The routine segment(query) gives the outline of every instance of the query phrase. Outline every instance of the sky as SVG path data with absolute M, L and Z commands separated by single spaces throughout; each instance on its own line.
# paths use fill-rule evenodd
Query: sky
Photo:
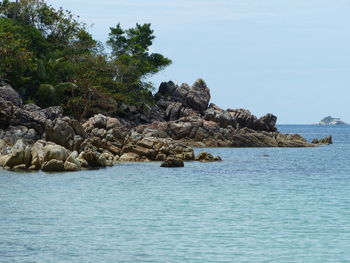
M 104 42 L 107 38 L 110 27 L 120 22 L 123 28 L 133 27 L 137 23 L 151 23 L 156 37 L 151 51 L 160 53 L 172 59 L 173 64 L 151 79 L 157 88 L 161 82 L 171 80 L 178 84 L 185 83 L 192 84 L 197 78 L 203 78 L 211 91 L 212 102 L 223 108 L 246 108 L 259 117 L 267 113 L 272 113 L 278 116 L 278 124 L 308 124 L 317 122 L 327 115 L 338 117 L 350 123 L 350 0 L 163 0 L 48 0 L 51 5 L 67 9 L 80 16 L 80 20 L 88 24 L 90 33 L 97 39 Z

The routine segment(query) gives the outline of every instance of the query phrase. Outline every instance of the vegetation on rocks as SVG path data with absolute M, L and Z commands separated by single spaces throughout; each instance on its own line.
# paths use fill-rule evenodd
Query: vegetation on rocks
M 86 118 L 100 112 L 107 114 L 112 114 L 120 111 L 123 104 L 134 105 L 141 105 L 153 103 L 153 98 L 150 91 L 153 87 L 151 83 L 147 82 L 147 78 L 157 73 L 170 64 L 171 60 L 158 53 L 151 53 L 149 50 L 155 37 L 150 24 L 136 24 L 135 28 L 124 29 L 118 24 L 110 29 L 108 42 L 111 52 L 107 52 L 104 45 L 91 36 L 86 25 L 78 20 L 78 17 L 62 8 L 56 9 L 41 0 L 25 0 L 13 1 L 5 0 L 0 2 L 0 79 L 4 79 L 18 91 L 24 101 L 34 102 L 41 107 L 62 106 L 65 112 L 77 118 Z

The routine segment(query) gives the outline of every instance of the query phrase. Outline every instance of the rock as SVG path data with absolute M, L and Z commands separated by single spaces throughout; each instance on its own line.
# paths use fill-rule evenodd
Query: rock
M 29 129 L 25 126 L 19 125 L 15 126 L 10 126 L 6 129 L 5 129 L 3 134 L 1 137 L 5 138 L 8 143 L 13 144 L 18 140 L 21 139 L 25 141 L 30 144 L 34 143 L 40 137 L 34 129 Z
M 184 167 L 184 162 L 180 159 L 173 158 L 169 158 L 161 164 L 161 167 L 169 168 L 178 167 Z
M 16 106 L 19 107 L 22 105 L 22 101 L 19 95 L 10 85 L 3 81 L 0 81 L 0 98 L 1 98 L 12 103 Z
M 190 90 L 186 96 L 185 103 L 186 105 L 195 110 L 200 112 L 204 112 L 208 107 L 209 102 L 211 97 L 210 95 L 210 91 L 205 82 L 201 79 L 200 79 L 195 82 Z
M 26 151 L 26 146 L 22 140 L 18 140 L 14 146 L 13 145 L 11 154 L 7 155 L 6 159 L 3 160 L 3 167 L 8 167 L 13 168 L 14 166 L 21 165 L 26 163 L 26 157 L 25 159 Z
M 10 120 L 13 114 L 15 107 L 12 103 L 12 102 L 4 100 L 3 98 L 0 98 L 0 129 L 7 129 L 10 124 Z
M 314 144 L 318 144 L 323 145 L 321 144 L 325 145 L 329 145 L 333 143 L 332 136 L 327 136 L 319 140 L 317 139 L 315 139 L 311 142 Z
M 176 89 L 176 85 L 171 81 L 167 82 L 163 82 L 161 83 L 158 91 L 155 96 L 156 98 L 163 97 L 171 97 L 175 91 Z
M 35 170 L 40 170 L 44 161 L 44 147 L 46 142 L 42 141 L 38 141 L 32 146 L 31 151 L 31 162 L 30 167 L 32 167 L 34 169 L 35 166 Z
M 81 164 L 79 160 L 78 159 L 78 152 L 74 151 L 68 156 L 64 164 L 64 170 L 67 171 L 77 171 L 81 170 Z
M 120 162 L 137 162 L 141 160 L 141 158 L 137 153 L 131 152 L 126 153 L 122 154 L 118 160 Z
M 20 164 L 22 165 L 17 165 L 12 168 L 13 170 L 18 171 L 23 171 L 27 170 L 27 166 L 24 164 Z
M 97 168 L 100 167 L 105 167 L 106 165 L 106 163 L 104 163 L 102 157 L 100 160 L 100 154 L 96 152 L 90 151 L 92 150 L 89 150 L 81 152 L 78 159 L 82 159 L 86 161 L 89 167 Z M 102 159 L 102 163 L 101 161 Z
M 0 139 L 0 156 L 2 155 L 6 155 L 8 154 L 8 150 L 9 148 L 6 142 L 2 139 Z
M 81 170 L 81 166 L 80 165 L 78 166 L 77 164 L 66 161 L 64 164 L 64 170 L 67 171 L 79 171 Z
M 53 107 L 46 108 L 40 111 L 46 116 L 47 119 L 53 120 L 57 118 L 62 118 L 63 114 L 63 110 L 61 106 L 51 106 Z
M 116 128 L 123 127 L 123 124 L 116 118 L 108 118 L 107 120 L 106 129 L 108 130 Z
M 47 125 L 46 130 L 46 140 L 53 142 L 59 145 L 63 146 L 68 149 L 73 150 L 74 140 L 74 138 L 76 135 L 74 128 L 69 124 L 73 121 L 70 118 L 66 117 L 63 118 L 60 118 L 56 119 L 49 125 Z
M 35 113 L 43 117 L 44 118 L 51 120 L 53 120 L 57 118 L 62 118 L 63 114 L 63 110 L 61 106 L 53 106 L 48 108 L 42 109 L 38 106 L 30 103 L 31 104 L 27 104 L 22 107 L 22 110 L 26 110 L 24 111 Z
M 9 121 L 9 125 L 15 126 L 19 126 L 19 125 L 27 127 L 29 129 L 34 129 L 39 136 L 40 134 L 40 136 L 44 133 L 46 125 L 47 125 L 48 121 L 43 115 L 37 112 L 32 112 L 24 110 L 20 108 L 15 108 L 12 115 L 10 117 Z
M 119 155 L 115 155 L 113 159 L 113 164 L 115 164 L 119 163 L 119 160 L 120 156 Z
M 221 157 L 217 156 L 214 157 L 213 155 L 207 152 L 202 152 L 198 154 L 195 159 L 196 161 L 205 162 L 211 162 L 220 161 L 222 160 Z
M 55 144 L 48 144 L 43 148 L 44 154 L 44 162 L 47 162 L 53 159 L 62 161 L 63 162 L 67 159 L 68 155 L 69 155 L 67 150 L 63 147 L 59 145 Z
M 15 166 L 20 165 L 24 163 L 24 151 L 19 150 L 15 150 L 5 159 L 4 159 L 3 163 L 3 167 L 9 167 L 11 168 Z
M 136 153 L 138 156 L 143 157 L 143 156 L 146 157 L 151 160 L 155 160 L 155 158 L 157 155 L 157 151 L 153 149 L 147 148 L 137 145 L 135 146 L 130 148 L 128 151 Z
M 52 159 L 51 160 L 44 163 L 42 167 L 42 171 L 49 172 L 60 172 L 64 170 L 64 162 L 60 160 Z
M 83 125 L 86 126 L 92 126 L 94 128 L 102 129 L 106 129 L 107 125 L 108 118 L 105 116 L 101 114 L 96 114 L 98 115 L 94 115 L 94 117 L 92 117 Z
M 275 115 L 271 114 L 266 114 L 266 115 L 262 117 L 257 120 L 255 120 L 253 125 L 253 129 L 258 130 L 275 132 L 278 129 L 274 126 L 276 126 L 277 118 Z
M 253 129 L 254 123 L 257 119 L 256 116 L 252 115 L 250 111 L 245 109 L 236 109 L 234 110 L 230 109 L 226 109 L 239 125 L 239 128 L 244 128 L 244 127 Z
M 165 117 L 165 120 L 169 121 L 173 120 L 177 120 L 180 116 L 180 111 L 182 107 L 182 103 L 178 102 L 173 102 L 175 103 L 170 103 L 168 107 L 166 109 L 164 117 Z
M 106 151 L 102 153 L 99 158 L 101 163 L 104 163 L 104 166 L 113 166 L 114 162 L 114 155 L 109 152 Z
M 25 105 L 22 108 L 22 109 L 27 111 L 30 112 L 40 112 L 42 109 L 38 106 L 34 104 L 30 103 Z M 45 116 L 44 113 L 43 116 Z
M 204 119 L 208 121 L 212 121 L 217 123 L 222 127 L 226 128 L 228 126 L 236 127 L 236 121 L 234 117 L 227 111 L 225 111 L 217 107 L 216 105 L 212 104 L 211 104 L 209 108 L 204 112 Z

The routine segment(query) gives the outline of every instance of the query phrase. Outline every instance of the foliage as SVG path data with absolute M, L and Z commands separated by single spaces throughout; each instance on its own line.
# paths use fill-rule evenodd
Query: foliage
M 131 28 L 127 30 L 123 30 L 119 24 L 115 27 L 110 28 L 111 31 L 107 43 L 112 50 L 112 62 L 116 67 L 117 70 L 114 72 L 114 76 L 121 84 L 121 85 L 133 90 L 138 89 L 149 89 L 149 83 L 143 81 L 144 79 L 157 73 L 170 64 L 171 64 L 171 60 L 158 53 L 149 53 L 149 49 L 155 37 L 151 28 L 151 24 L 143 24 L 145 25 L 136 24 L 136 28 Z
M 169 59 L 158 53 L 150 53 L 149 50 L 155 37 L 150 24 L 136 24 L 136 27 L 125 30 L 119 24 L 111 29 L 107 43 L 112 51 L 107 55 L 103 45 L 94 39 L 88 32 L 85 24 L 78 21 L 78 17 L 63 8 L 56 9 L 49 5 L 43 0 L 19 0 L 17 5 L 15 1 L 3 0 L 0 4 L 0 77 L 6 80 L 19 91 L 25 101 L 34 101 L 43 107 L 55 105 L 62 105 L 67 112 L 79 118 L 86 117 L 97 112 L 115 114 L 118 110 L 118 105 L 152 103 L 151 91 L 154 86 L 146 79 L 160 71 L 171 63 Z

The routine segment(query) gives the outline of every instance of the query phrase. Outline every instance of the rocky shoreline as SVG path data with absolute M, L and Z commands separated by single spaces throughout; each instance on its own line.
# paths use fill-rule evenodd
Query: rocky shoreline
M 140 107 L 123 105 L 124 110 L 116 116 L 107 116 L 98 114 L 84 121 L 79 121 L 67 116 L 63 116 L 63 109 L 58 106 L 43 109 L 33 104 L 23 105 L 20 97 L 12 87 L 5 83 L 0 83 L 0 166 L 10 170 L 76 171 L 83 169 L 111 166 L 123 162 L 164 161 L 163 167 L 176 166 L 181 166 L 181 161 L 220 161 L 221 157 L 215 157 L 207 153 L 202 153 L 195 157 L 193 147 L 315 147 L 298 134 L 283 134 L 278 132 L 276 128 L 277 117 L 271 114 L 258 118 L 245 109 L 230 109 L 224 110 L 213 104 L 209 104 L 211 98 L 209 89 L 203 80 L 198 80 L 191 86 L 184 84 L 179 86 L 171 82 L 162 83 L 158 91 L 155 95 L 155 104 L 151 106 L 144 106 Z

